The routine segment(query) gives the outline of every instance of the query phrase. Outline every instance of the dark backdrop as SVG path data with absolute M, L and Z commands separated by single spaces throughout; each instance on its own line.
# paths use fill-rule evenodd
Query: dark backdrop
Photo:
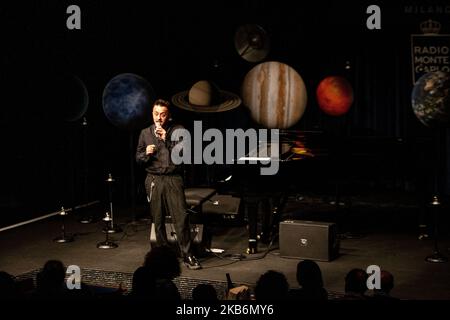
M 390 163 L 392 148 L 402 151 L 397 154 L 415 183 L 431 175 L 430 163 L 434 163 L 433 133 L 416 119 L 411 108 L 411 67 L 410 34 L 420 33 L 419 23 L 430 18 L 440 20 L 443 26 L 441 33 L 449 33 L 449 13 L 405 13 L 404 5 L 423 6 L 419 1 L 390 4 L 378 2 L 382 10 L 382 30 L 366 30 L 367 3 L 334 1 L 220 1 L 39 1 L 3 4 L 0 11 L 2 104 L 0 109 L 2 161 L 0 187 L 1 222 L 10 222 L 94 199 L 106 200 L 106 187 L 104 180 L 109 172 L 117 178 L 115 200 L 126 205 L 130 202 L 130 150 L 134 150 L 138 134 L 114 127 L 103 114 L 101 97 L 104 87 L 111 78 L 120 73 L 135 73 L 144 77 L 151 83 L 158 97 L 169 99 L 176 92 L 188 89 L 195 81 L 207 78 L 216 82 L 221 88 L 239 93 L 243 77 L 255 65 L 240 58 L 235 51 L 233 37 L 240 24 L 257 23 L 270 33 L 272 46 L 267 59 L 286 63 L 296 69 L 304 79 L 308 92 L 308 105 L 304 116 L 294 128 L 330 131 L 365 147 L 376 140 L 376 151 L 386 156 L 386 163 Z M 55 116 L 55 110 L 64 107 L 52 81 L 53 74 L 60 72 L 77 75 L 86 85 L 89 95 L 87 138 L 88 190 L 83 188 L 83 128 L 80 121 L 66 122 Z M 329 75 L 342 75 L 349 79 L 355 91 L 355 101 L 348 115 L 337 118 L 328 117 L 318 109 L 315 99 L 315 90 L 320 80 Z M 223 114 L 208 116 L 207 120 L 222 128 L 246 127 L 253 126 L 245 109 L 241 107 Z M 69 31 L 66 27 L 66 7 L 71 4 L 79 4 L 82 14 L 82 30 Z M 176 118 L 187 125 L 205 116 L 174 109 Z M 143 171 L 137 167 L 135 173 L 138 201 L 142 193 Z M 359 171 L 373 171 L 378 164 L 371 163 L 358 166 Z M 442 177 L 447 178 L 446 165 L 441 167 Z M 344 68 L 347 60 L 351 66 L 350 71 Z M 435 1 L 436 5 L 446 5 L 444 1 Z

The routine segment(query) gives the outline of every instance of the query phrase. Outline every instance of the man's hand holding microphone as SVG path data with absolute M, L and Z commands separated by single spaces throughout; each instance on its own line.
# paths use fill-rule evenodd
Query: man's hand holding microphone
M 166 135 L 166 130 L 162 127 L 160 122 L 158 121 L 156 122 L 155 123 L 155 130 L 154 132 L 158 139 L 165 141 Z M 155 153 L 156 151 L 156 145 L 152 144 L 146 147 L 146 155 L 151 155 Z
M 156 121 L 158 122 L 155 122 L 155 135 L 160 139 L 164 141 L 165 141 L 166 137 L 166 130 L 162 127 L 160 122 Z

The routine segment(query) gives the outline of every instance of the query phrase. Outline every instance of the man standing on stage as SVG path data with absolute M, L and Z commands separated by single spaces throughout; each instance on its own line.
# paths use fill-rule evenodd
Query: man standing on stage
M 171 137 L 175 130 L 184 128 L 180 125 L 173 125 L 170 118 L 169 102 L 158 98 L 153 105 L 152 115 L 154 124 L 142 130 L 139 138 L 136 155 L 136 159 L 138 163 L 144 165 L 147 173 L 145 182 L 145 186 L 155 228 L 157 246 L 168 245 L 167 236 L 165 226 L 165 216 L 166 212 L 170 215 L 175 228 L 177 240 L 186 266 L 190 269 L 196 270 L 202 267 L 191 252 L 191 242 L 188 218 L 186 211 L 187 207 L 184 192 L 184 186 L 181 165 L 175 165 L 172 161 L 171 156 L 171 152 L 174 147 L 180 141 L 172 141 Z

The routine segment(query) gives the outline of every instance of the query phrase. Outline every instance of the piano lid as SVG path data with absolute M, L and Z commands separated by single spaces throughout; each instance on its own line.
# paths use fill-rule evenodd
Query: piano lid
M 239 158 L 238 157 L 238 161 L 250 161 L 254 162 L 259 161 L 265 162 L 274 161 L 284 161 L 287 159 L 289 151 L 291 147 L 289 143 L 282 143 L 262 141 L 258 145 L 257 147 L 253 149 L 246 155 Z
M 326 151 L 326 147 L 321 140 L 322 132 L 317 131 L 279 130 L 279 142 L 267 141 L 260 141 L 257 147 L 253 149 L 246 155 L 238 158 L 238 161 L 251 161 L 251 163 L 255 163 L 259 161 L 263 162 L 276 161 L 289 161 L 300 160 L 328 154 Z

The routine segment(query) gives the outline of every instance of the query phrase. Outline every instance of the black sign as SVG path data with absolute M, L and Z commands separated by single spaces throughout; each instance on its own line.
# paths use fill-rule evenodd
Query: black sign
M 413 85 L 424 74 L 430 72 L 439 71 L 450 72 L 450 35 L 431 34 L 429 35 L 411 35 L 412 65 Z

